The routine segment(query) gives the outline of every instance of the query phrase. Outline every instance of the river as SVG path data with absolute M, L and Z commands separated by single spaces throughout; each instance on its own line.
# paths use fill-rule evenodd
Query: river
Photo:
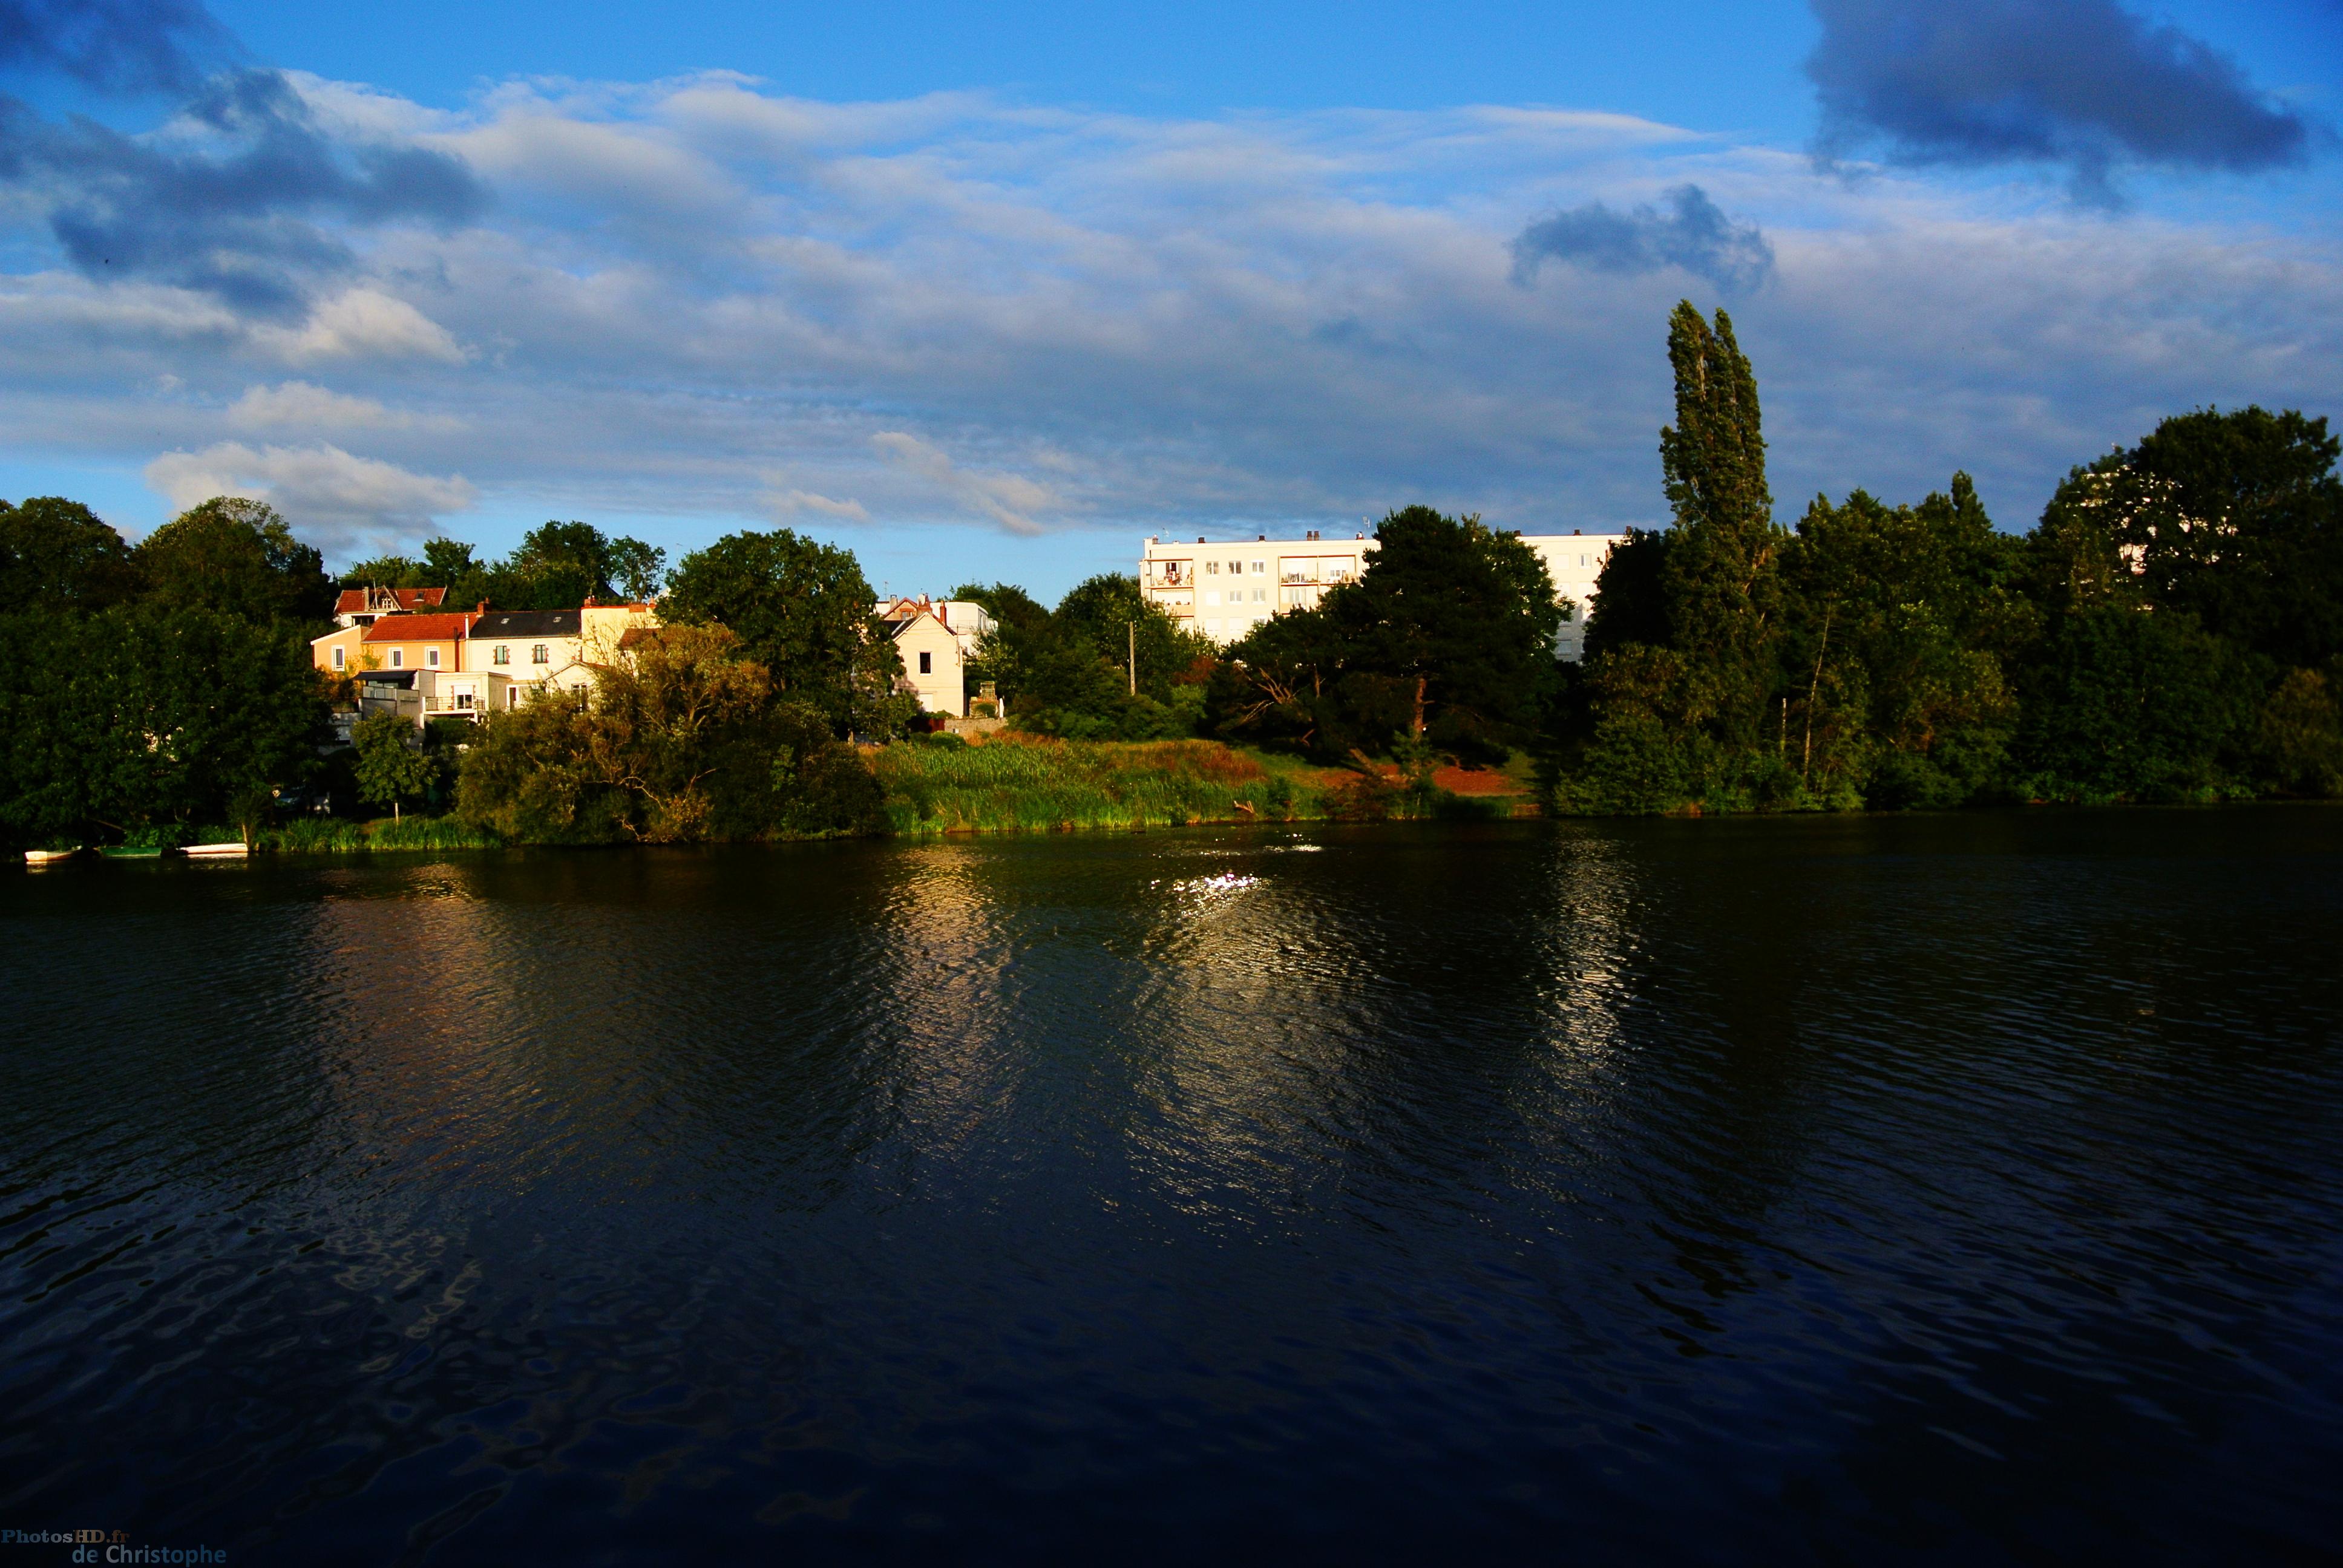
M 1167 1560 L 1273 1553 L 1304 1561 L 2186 1561 L 2331 1552 L 2343 1430 L 2343 810 L 2264 809 L 1211 831 L 692 851 L 550 852 L 69 866 L 0 875 L 0 1528 L 98 1530 L 250 1563 Z

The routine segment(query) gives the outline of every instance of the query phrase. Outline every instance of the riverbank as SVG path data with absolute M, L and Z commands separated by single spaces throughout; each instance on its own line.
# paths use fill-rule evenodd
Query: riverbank
M 1533 782 L 1524 769 L 1471 771 L 1444 768 L 1428 780 L 1412 781 L 1388 768 L 1378 773 L 1318 767 L 1291 756 L 1214 741 L 1091 742 L 1005 734 L 973 745 L 953 737 L 920 738 L 872 749 L 864 757 L 883 790 L 881 837 L 1142 830 L 1150 828 L 1258 822 L 1490 819 L 1536 814 Z M 251 840 L 257 852 L 290 854 L 497 849 L 517 842 L 456 816 L 411 814 L 367 820 L 299 818 L 259 829 Z M 214 838 L 241 837 L 225 827 Z

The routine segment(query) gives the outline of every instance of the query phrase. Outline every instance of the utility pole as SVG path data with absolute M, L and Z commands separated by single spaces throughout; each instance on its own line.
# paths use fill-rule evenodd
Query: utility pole
M 1130 693 L 1135 697 L 1135 622 L 1127 622 L 1127 639 L 1129 647 L 1129 671 Z

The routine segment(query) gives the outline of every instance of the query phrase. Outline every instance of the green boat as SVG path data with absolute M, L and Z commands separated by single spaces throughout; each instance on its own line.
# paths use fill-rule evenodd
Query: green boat
M 165 852 L 159 846 L 106 846 L 100 849 L 102 856 L 108 859 L 137 859 L 158 858 Z

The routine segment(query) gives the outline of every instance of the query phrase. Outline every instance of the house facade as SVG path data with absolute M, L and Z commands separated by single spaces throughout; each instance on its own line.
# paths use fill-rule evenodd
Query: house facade
M 879 601 L 873 613 L 895 644 L 903 664 L 902 688 L 916 695 L 923 712 L 968 717 L 965 668 L 976 657 L 980 640 L 992 629 L 993 621 L 980 605 L 968 601 L 931 600 L 924 597 Z
M 1250 542 L 1169 541 L 1151 537 L 1143 545 L 1139 571 L 1142 592 L 1183 626 L 1223 645 L 1240 639 L 1275 613 L 1315 607 L 1330 588 L 1359 579 L 1377 542 L 1360 532 L 1346 539 L 1309 529 L 1301 538 L 1272 540 L 1265 534 Z M 1583 655 L 1584 628 L 1604 560 L 1624 532 L 1520 535 L 1546 566 L 1559 597 L 1569 605 L 1568 617 L 1556 637 L 1556 658 L 1574 661 Z
M 313 665 L 334 675 L 363 678 L 370 689 L 397 689 L 413 696 L 398 711 L 413 710 L 419 720 L 436 717 L 473 718 L 518 707 L 536 692 L 592 690 L 595 672 L 624 656 L 620 644 L 627 631 L 659 623 L 650 604 L 588 605 L 578 608 L 549 611 L 495 611 L 486 606 L 460 613 L 378 613 L 367 624 L 344 627 L 312 641 Z

